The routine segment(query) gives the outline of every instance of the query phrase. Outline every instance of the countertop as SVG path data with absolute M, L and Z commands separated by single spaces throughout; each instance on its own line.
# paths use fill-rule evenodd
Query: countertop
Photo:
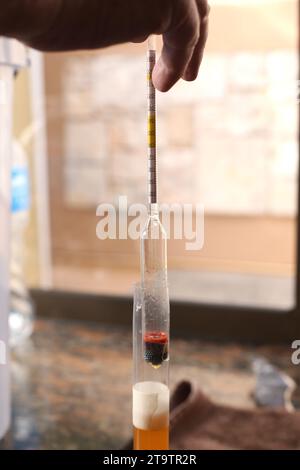
M 77 322 L 58 320 L 37 320 L 33 337 L 14 350 L 12 358 L 12 371 L 13 411 L 11 447 L 15 449 L 115 449 L 122 448 L 131 437 L 131 333 L 128 329 L 105 326 L 98 323 Z M 251 396 L 255 383 L 251 365 L 254 357 L 263 356 L 282 369 L 288 372 L 298 384 L 294 397 L 295 406 L 300 408 L 300 366 L 291 365 L 291 350 L 286 346 L 258 347 L 229 344 L 225 345 L 186 339 L 173 339 L 171 343 L 171 382 L 172 388 L 179 380 L 186 379 L 195 381 L 214 400 L 220 403 L 250 408 L 255 406 Z

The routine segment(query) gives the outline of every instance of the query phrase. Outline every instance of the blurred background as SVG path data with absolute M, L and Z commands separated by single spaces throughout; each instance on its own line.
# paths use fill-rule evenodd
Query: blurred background
M 244 305 L 288 309 L 294 305 L 294 296 L 298 158 L 297 125 L 297 95 L 298 61 L 297 0 L 236 1 L 212 0 L 210 35 L 199 79 L 193 84 L 181 82 L 168 94 L 159 96 L 158 132 L 159 158 L 159 195 L 161 203 L 202 203 L 205 207 L 205 244 L 201 251 L 189 252 L 184 249 L 184 242 L 171 240 L 169 244 L 169 273 L 172 299 L 197 302 Z M 101 202 L 115 203 L 119 195 L 127 195 L 129 202 L 146 202 L 146 138 L 145 46 L 129 44 L 91 53 L 46 54 L 42 57 L 35 53 L 31 69 L 21 71 L 16 81 L 15 135 L 25 146 L 31 160 L 33 203 L 27 238 L 27 273 L 30 286 L 115 295 L 131 295 L 132 285 L 139 277 L 139 244 L 130 240 L 97 240 L 95 232 L 97 222 L 96 207 Z
M 253 373 L 253 359 L 260 357 L 292 376 L 294 383 L 274 372 L 290 408 L 300 408 L 300 371 L 291 361 L 291 339 L 299 330 L 299 294 L 297 298 L 298 193 L 298 118 L 297 81 L 299 77 L 298 24 L 298 2 L 294 0 L 211 0 L 210 36 L 198 80 L 194 83 L 179 82 L 171 92 L 158 96 L 159 200 L 165 203 L 200 203 L 205 205 L 205 241 L 202 251 L 185 251 L 185 241 L 169 240 L 168 255 L 172 324 L 172 342 L 171 386 L 184 379 L 197 382 L 211 399 L 221 404 L 249 408 L 262 405 L 254 395 L 257 385 L 271 370 L 256 362 Z M 31 67 L 20 70 L 15 80 L 14 135 L 29 158 L 31 202 L 23 253 L 27 286 L 32 289 L 37 319 L 33 336 L 13 351 L 13 431 L 15 448 L 75 449 L 80 448 L 121 448 L 131 435 L 131 304 L 133 283 L 139 280 L 139 243 L 131 240 L 99 240 L 96 236 L 96 208 L 102 202 L 117 204 L 119 196 L 126 195 L 130 203 L 146 203 L 147 178 L 145 45 L 126 44 L 101 51 L 43 55 L 30 51 Z M 271 340 L 286 340 L 281 346 L 268 344 Z M 246 345 L 237 342 L 241 338 L 253 341 Z M 73 318 L 98 322 L 76 322 Z M 231 341 L 224 344 L 219 341 L 221 337 Z M 255 346 L 258 339 L 265 345 Z M 289 397 L 294 389 L 292 405 Z M 185 339 L 187 333 L 195 338 Z

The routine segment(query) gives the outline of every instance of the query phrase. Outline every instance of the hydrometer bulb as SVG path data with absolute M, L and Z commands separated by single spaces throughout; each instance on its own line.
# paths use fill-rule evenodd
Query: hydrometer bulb
M 151 205 L 151 209 L 144 229 L 141 238 L 141 259 L 142 285 L 144 289 L 143 333 L 144 343 L 144 359 L 155 368 L 159 368 L 168 358 L 169 328 L 169 304 L 167 280 L 166 247 L 166 235 L 159 218 L 158 210 L 154 211 Z

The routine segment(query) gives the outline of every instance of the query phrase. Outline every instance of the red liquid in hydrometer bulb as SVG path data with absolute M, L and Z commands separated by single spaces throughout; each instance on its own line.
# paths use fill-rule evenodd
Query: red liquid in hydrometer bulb
M 144 336 L 144 355 L 145 361 L 149 363 L 156 368 L 160 367 L 162 363 L 168 359 L 168 337 L 166 333 L 159 331 L 153 331 L 151 332 L 146 332 Z

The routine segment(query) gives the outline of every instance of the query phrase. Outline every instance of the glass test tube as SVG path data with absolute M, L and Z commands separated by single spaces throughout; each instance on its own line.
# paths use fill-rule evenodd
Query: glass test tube
M 144 322 L 145 305 L 147 302 L 147 295 L 146 288 L 140 284 L 135 285 L 134 299 L 133 322 L 133 362 L 134 366 L 133 381 L 133 417 L 134 439 L 134 450 L 169 450 L 169 363 L 167 359 L 163 360 L 159 367 L 153 367 L 152 363 L 145 359 Z
M 149 209 L 148 218 L 141 236 L 141 275 L 142 283 L 135 288 L 134 301 L 133 334 L 133 353 L 134 369 L 133 392 L 133 410 L 134 450 L 168 450 L 169 446 L 169 326 L 169 301 L 167 281 L 167 239 L 166 234 L 160 221 L 157 200 L 157 171 L 156 148 L 156 95 L 154 86 L 152 82 L 152 74 L 156 60 L 155 37 L 150 37 L 148 42 L 147 71 L 148 93 L 148 187 Z

